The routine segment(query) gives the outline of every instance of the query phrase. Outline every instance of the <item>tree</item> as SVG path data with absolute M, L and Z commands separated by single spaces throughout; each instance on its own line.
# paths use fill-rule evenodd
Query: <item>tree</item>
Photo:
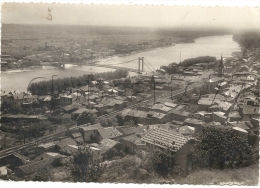
M 168 150 L 160 150 L 158 149 L 153 152 L 150 159 L 151 163 L 151 165 L 154 171 L 159 174 L 164 176 L 166 175 L 173 170 L 174 166 L 174 156 L 171 152 L 171 151 L 167 149 Z
M 90 112 L 83 112 L 82 115 L 81 113 L 77 119 L 77 124 L 78 126 L 81 125 L 89 123 L 94 124 L 96 121 L 96 115 L 94 113 Z
M 74 179 L 75 182 L 96 182 L 103 172 L 104 168 L 102 164 L 97 160 L 94 160 L 93 155 L 90 149 L 89 148 L 85 148 L 84 150 L 79 149 L 77 153 L 74 156 L 72 168 L 72 175 Z
M 248 143 L 247 139 L 239 136 L 235 133 L 233 129 L 227 127 L 221 126 L 205 126 L 203 129 L 203 133 L 197 136 L 193 154 L 192 157 L 194 164 L 197 164 L 197 166 L 213 168 L 217 168 L 221 169 L 229 167 L 234 167 L 247 166 L 253 163 L 253 149 Z

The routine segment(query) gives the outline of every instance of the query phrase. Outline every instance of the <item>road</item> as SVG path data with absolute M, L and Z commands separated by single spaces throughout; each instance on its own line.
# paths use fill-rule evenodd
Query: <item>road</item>
M 32 147 L 36 145 L 36 141 L 32 141 L 28 143 L 25 143 L 27 144 L 17 146 L 0 151 L 0 158 L 2 158 L 12 154 L 13 153 L 20 151 L 21 149 L 28 148 Z M 153 98 L 151 99 L 142 101 L 137 104 L 132 105 L 127 107 L 122 110 L 120 110 L 114 111 L 108 114 L 100 116 L 98 117 L 111 117 L 119 114 L 125 109 L 129 108 L 133 109 L 141 105 L 149 102 L 153 102 L 154 99 Z M 48 140 L 52 140 L 59 135 L 65 134 L 66 130 L 62 130 L 62 131 L 57 132 L 41 137 L 37 140 L 39 145 L 41 142 L 45 142 Z M 189 85 L 189 87 L 187 90 L 187 92 L 199 87 L 203 86 L 206 83 L 202 81 L 200 82 L 199 82 Z M 175 97 L 179 95 L 184 93 L 185 91 L 184 89 L 180 89 L 178 90 L 177 90 L 172 93 L 172 97 Z M 156 99 L 163 98 L 171 98 L 171 95 L 165 94 L 157 97 Z M 75 126 L 69 128 L 69 130 L 74 130 L 78 128 L 79 127 L 75 125 Z

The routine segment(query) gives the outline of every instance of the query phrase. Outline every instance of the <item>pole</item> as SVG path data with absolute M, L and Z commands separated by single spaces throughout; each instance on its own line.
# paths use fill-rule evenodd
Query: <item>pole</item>
M 140 74 L 140 64 L 141 58 L 139 56 L 138 61 L 138 71 Z
M 53 102 L 54 92 L 53 81 L 53 77 L 58 75 L 52 75 L 52 91 L 51 104 L 51 110 L 53 107 Z
M 144 72 L 144 57 L 142 57 L 142 72 Z
M 155 87 L 156 89 L 155 85 L 155 81 L 154 84 L 154 105 L 155 103 Z

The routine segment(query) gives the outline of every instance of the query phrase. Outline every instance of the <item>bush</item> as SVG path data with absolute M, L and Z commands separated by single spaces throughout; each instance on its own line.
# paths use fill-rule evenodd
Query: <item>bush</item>
M 222 126 L 223 127 L 211 126 L 207 126 L 203 128 L 203 133 L 197 136 L 197 140 L 195 144 L 194 151 L 192 158 L 194 162 L 198 166 L 202 167 L 217 168 L 221 169 L 229 167 L 236 167 L 247 166 L 253 163 L 253 149 L 248 143 L 247 139 L 241 137 L 236 134 L 233 129 Z
M 169 174 L 173 169 L 174 165 L 174 157 L 172 153 L 169 151 L 157 150 L 155 151 L 154 151 L 151 157 L 151 162 L 153 170 L 160 175 L 165 176 Z

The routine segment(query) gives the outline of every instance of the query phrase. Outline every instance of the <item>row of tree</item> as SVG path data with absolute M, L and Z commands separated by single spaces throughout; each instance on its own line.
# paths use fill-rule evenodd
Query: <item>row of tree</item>
M 180 62 L 179 66 L 187 67 L 202 63 L 202 64 L 206 64 L 211 62 L 215 62 L 216 61 L 216 57 L 208 56 L 200 56 L 200 57 L 185 59 L 184 61 Z
M 109 80 L 115 79 L 126 78 L 128 75 L 128 71 L 121 69 L 119 69 L 114 71 L 101 73 L 94 74 L 93 76 L 85 75 L 78 77 L 72 77 L 60 79 L 57 79 L 53 80 L 53 86 L 52 84 L 52 80 L 47 81 L 43 81 L 32 83 L 29 87 L 29 91 L 34 95 L 41 95 L 39 96 L 45 95 L 52 92 L 52 85 L 54 89 L 54 91 L 58 91 L 58 93 L 60 93 L 64 90 L 71 87 L 75 88 L 79 86 L 84 86 L 90 84 L 91 81 L 96 80 L 102 79 Z
M 166 71 L 166 73 L 171 74 L 178 72 L 180 67 L 187 67 L 192 66 L 198 64 L 207 64 L 208 68 L 214 68 L 216 64 L 216 57 L 208 56 L 201 56 L 199 57 L 186 59 L 178 64 L 176 63 L 172 63 L 167 66 L 161 66 L 160 68 Z

